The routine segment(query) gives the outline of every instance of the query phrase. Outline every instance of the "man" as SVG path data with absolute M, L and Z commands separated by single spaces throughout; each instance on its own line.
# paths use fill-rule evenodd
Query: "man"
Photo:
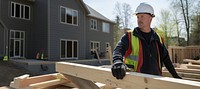
M 143 73 L 155 75 L 162 75 L 162 68 L 163 62 L 170 73 L 171 73 L 174 78 L 180 78 L 176 72 L 172 64 L 167 50 L 164 44 L 163 40 L 155 31 L 150 28 L 151 22 L 153 17 L 155 17 L 153 8 L 149 4 L 143 3 L 142 3 L 137 7 L 136 12 L 138 27 L 137 27 L 131 32 L 127 32 L 121 39 L 114 50 L 113 55 L 113 59 L 112 72 L 113 76 L 117 78 L 118 79 L 123 79 L 126 73 L 125 73 L 127 68 L 133 71 Z

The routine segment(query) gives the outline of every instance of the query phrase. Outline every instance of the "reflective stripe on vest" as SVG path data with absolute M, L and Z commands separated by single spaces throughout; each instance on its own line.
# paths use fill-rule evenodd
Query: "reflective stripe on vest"
M 125 64 L 132 65 L 134 66 L 134 71 L 139 72 L 140 72 L 140 69 L 143 63 L 143 53 L 142 46 L 141 42 L 138 37 L 134 36 L 133 35 L 133 31 L 129 32 L 128 33 L 129 43 L 129 47 L 125 54 L 124 60 Z M 160 73 L 161 73 L 161 68 L 160 57 L 160 53 L 157 42 L 156 44 L 158 55 L 158 66 Z M 163 44 L 163 41 L 161 37 L 157 34 L 160 40 L 161 44 Z M 161 75 L 163 74 L 159 74 Z

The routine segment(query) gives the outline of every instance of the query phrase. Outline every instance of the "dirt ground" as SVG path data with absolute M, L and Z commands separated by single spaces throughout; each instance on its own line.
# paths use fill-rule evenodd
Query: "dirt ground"
M 13 78 L 16 77 L 26 74 L 30 74 L 28 75 L 33 76 L 39 75 L 39 74 L 28 71 L 25 69 L 21 67 L 19 67 L 10 62 L 8 62 L 0 61 L 0 87 L 3 86 L 9 86 L 10 82 L 13 81 Z

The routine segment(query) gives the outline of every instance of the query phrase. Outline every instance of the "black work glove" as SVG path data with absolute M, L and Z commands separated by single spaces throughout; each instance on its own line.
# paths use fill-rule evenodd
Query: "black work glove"
M 177 75 L 177 76 L 173 78 L 181 79 L 183 78 Z
M 111 71 L 112 69 L 112 74 L 115 78 L 116 76 L 116 79 L 123 79 L 126 74 L 126 67 L 124 63 L 120 60 L 116 60 L 112 66 Z

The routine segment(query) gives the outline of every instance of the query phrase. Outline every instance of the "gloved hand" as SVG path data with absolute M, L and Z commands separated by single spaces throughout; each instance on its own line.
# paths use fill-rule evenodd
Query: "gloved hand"
M 117 60 L 117 62 L 116 60 L 112 66 L 111 71 L 112 69 L 112 74 L 115 78 L 116 76 L 116 79 L 123 79 L 126 74 L 126 67 L 124 63 L 120 60 Z

